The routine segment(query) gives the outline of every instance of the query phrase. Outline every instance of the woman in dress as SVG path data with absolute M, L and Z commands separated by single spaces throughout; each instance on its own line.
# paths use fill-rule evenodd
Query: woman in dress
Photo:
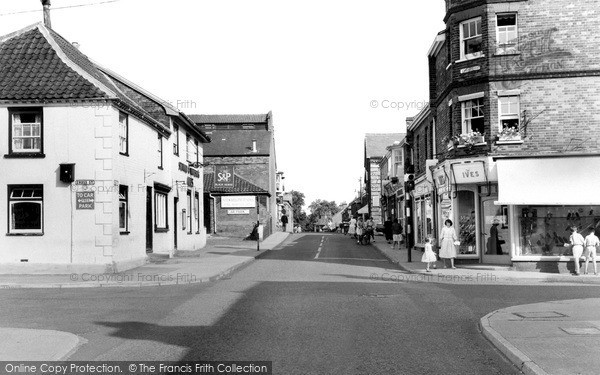
M 439 256 L 444 262 L 444 268 L 447 268 L 446 259 L 450 259 L 451 268 L 455 269 L 454 262 L 454 258 L 456 258 L 457 254 L 456 248 L 454 242 L 458 240 L 451 220 L 448 219 L 445 221 L 445 225 L 441 232 L 440 237 L 440 249 Z

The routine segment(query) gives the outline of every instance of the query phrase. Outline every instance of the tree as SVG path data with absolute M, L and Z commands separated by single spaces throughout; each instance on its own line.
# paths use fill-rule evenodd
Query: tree
M 303 207 L 305 204 L 305 195 L 298 191 L 291 191 L 292 197 L 292 202 L 293 220 L 294 224 L 298 224 L 303 227 L 305 227 L 307 220 L 307 214 L 303 211 Z
M 340 211 L 340 207 L 336 203 L 335 201 L 330 201 L 318 199 L 312 202 L 309 206 L 310 211 L 311 209 L 311 214 L 318 218 L 321 217 L 326 217 L 330 218 L 334 216 L 338 212 Z

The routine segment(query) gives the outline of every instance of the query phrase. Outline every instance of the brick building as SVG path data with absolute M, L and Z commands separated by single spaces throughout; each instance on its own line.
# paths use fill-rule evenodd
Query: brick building
M 276 230 L 278 219 L 278 209 L 276 197 L 277 170 L 272 112 L 266 114 L 250 115 L 194 115 L 190 116 L 200 129 L 212 138 L 212 142 L 206 145 L 204 152 L 205 196 L 204 202 L 207 227 L 209 232 L 245 238 L 251 231 L 258 218 L 264 229 L 264 237 L 268 236 Z M 256 201 L 260 201 L 260 210 L 257 218 Z
M 517 268 L 564 270 L 571 254 L 569 248 L 562 245 L 569 237 L 568 226 L 577 225 L 585 234 L 600 221 L 600 199 L 594 189 L 600 182 L 600 133 L 600 28 L 600 12 L 594 11 L 597 2 L 584 0 L 561 0 L 551 1 L 446 0 L 446 29 L 437 35 L 428 53 L 430 72 L 430 103 L 434 124 L 435 142 L 433 178 L 438 228 L 445 219 L 452 219 L 461 241 L 458 259 L 491 263 L 514 264 Z

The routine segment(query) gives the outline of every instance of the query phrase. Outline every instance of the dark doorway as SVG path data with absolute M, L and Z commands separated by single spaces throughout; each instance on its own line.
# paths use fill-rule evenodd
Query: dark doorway
M 204 224 L 206 228 L 206 233 L 208 234 L 213 233 L 212 229 L 211 214 L 211 199 L 209 195 L 210 194 L 204 194 L 203 204 Z
M 174 216 L 174 249 L 177 250 L 178 246 L 178 235 L 177 237 L 178 229 L 178 201 L 179 201 L 178 197 L 174 197 L 174 210 L 173 208 Z
M 152 196 L 152 187 L 147 187 L 146 206 L 146 253 L 152 253 L 153 249 L 153 225 Z

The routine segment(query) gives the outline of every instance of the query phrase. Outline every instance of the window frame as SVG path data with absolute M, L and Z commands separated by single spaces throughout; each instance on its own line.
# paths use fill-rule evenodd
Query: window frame
M 129 189 L 128 185 L 119 185 L 119 230 L 121 234 L 128 234 L 129 214 Z M 121 225 L 121 207 L 122 203 L 124 205 L 124 209 L 125 213 L 124 218 L 124 226 Z
M 9 133 L 8 142 L 8 153 L 4 158 L 41 158 L 45 157 L 44 150 L 44 114 L 43 107 L 14 107 L 8 108 L 9 120 L 9 124 L 8 129 Z M 33 113 L 40 116 L 39 127 L 40 125 L 39 137 L 40 141 L 39 150 L 31 150 L 19 151 L 14 149 L 14 133 L 13 128 L 15 124 L 14 120 L 14 116 L 22 113 L 26 113 L 30 114 Z
M 195 191 L 194 196 L 194 220 L 196 223 L 196 227 L 197 229 L 196 234 L 200 234 L 200 200 L 199 193 Z
M 519 36 L 518 29 L 518 13 L 514 12 L 506 12 L 502 13 L 496 13 L 496 54 L 502 55 L 509 54 L 514 54 L 518 52 L 518 40 Z M 500 44 L 500 37 L 501 33 L 505 33 L 508 37 L 509 32 L 511 31 L 505 30 L 500 31 L 500 27 L 507 28 L 511 26 L 498 26 L 498 17 L 504 16 L 508 16 L 511 15 L 515 17 L 514 32 L 515 34 L 514 43 L 508 43 Z M 506 47 L 510 45 L 512 47 Z
M 482 22 L 482 18 L 483 17 L 479 16 L 460 22 L 459 25 L 460 55 L 460 60 L 469 60 L 479 58 L 484 56 L 483 49 L 483 37 Z M 481 50 L 475 53 L 471 53 L 467 54 L 465 47 L 465 42 L 469 40 L 475 39 L 476 38 L 481 38 Z M 464 33 L 464 25 L 472 23 L 479 21 L 479 26 L 480 34 L 476 34 L 476 35 L 465 38 Z M 477 32 L 477 23 L 475 26 L 475 32 Z
M 119 111 L 119 154 L 126 156 L 129 156 L 129 116 L 126 112 Z M 126 126 L 125 127 L 125 137 L 122 137 L 122 125 Z M 124 139 L 125 149 L 122 149 L 122 139 Z M 124 122 L 121 121 L 122 118 L 124 118 Z
M 158 140 L 157 150 L 159 155 L 158 166 L 158 168 L 162 170 L 163 168 L 163 138 L 161 134 L 157 132 Z
M 168 215 L 168 192 L 166 192 L 161 189 L 155 189 L 154 194 L 154 226 L 155 232 L 166 232 L 169 230 Z M 159 200 L 159 197 L 164 200 L 164 205 Z M 163 213 L 164 217 L 158 217 Z M 159 210 L 164 206 L 164 210 Z
M 472 120 L 481 118 L 484 123 L 483 126 L 485 131 L 485 111 L 484 113 L 485 106 L 484 97 L 478 97 L 480 98 L 475 98 L 463 101 L 461 101 L 461 126 L 463 134 L 469 133 L 475 131 L 472 127 Z M 470 117 L 466 117 L 466 109 L 467 103 L 475 102 L 480 100 L 481 104 L 476 107 L 480 107 L 481 114 L 480 116 Z M 484 130 L 479 133 L 484 134 Z M 477 106 L 472 106 L 471 109 Z M 469 125 L 466 124 L 469 123 Z
M 188 234 L 192 234 L 193 232 L 193 224 L 192 217 L 193 219 L 192 208 L 192 197 L 191 190 L 187 189 L 187 203 L 186 201 L 187 214 L 186 221 L 188 225 Z
M 42 184 L 12 184 L 7 186 L 7 236 L 40 236 L 44 235 L 44 189 Z M 19 203 L 34 202 L 39 202 L 40 210 L 40 229 L 12 229 L 12 220 L 13 202 Z M 22 198 L 11 198 L 12 192 L 17 189 L 41 189 L 41 198 L 34 197 L 29 198 L 20 197 Z
M 173 144 L 173 154 L 177 156 L 179 156 L 179 127 L 178 125 L 174 125 L 173 128 L 173 134 L 175 137 Z
M 505 128 L 502 123 L 503 120 L 517 120 L 517 125 L 516 127 L 518 131 L 521 125 L 520 116 L 520 95 L 509 95 L 505 96 L 498 96 L 498 132 L 502 132 Z M 516 98 L 517 102 L 515 103 L 517 108 L 516 113 L 510 113 L 504 114 L 502 111 L 502 99 L 506 99 L 510 100 L 512 98 Z M 510 108 L 510 102 L 509 105 Z

